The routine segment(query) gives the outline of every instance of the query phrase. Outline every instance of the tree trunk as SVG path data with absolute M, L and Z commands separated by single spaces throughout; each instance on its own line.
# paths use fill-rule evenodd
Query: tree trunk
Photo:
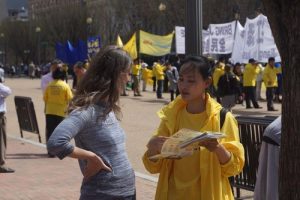
M 292 199 L 290 200 L 300 199 L 300 0 L 263 0 L 264 6 L 266 10 L 266 14 L 270 23 L 273 34 L 278 48 L 281 55 L 283 70 L 283 93 L 282 116 L 282 133 L 280 159 L 279 180 L 279 196 L 281 200 Z

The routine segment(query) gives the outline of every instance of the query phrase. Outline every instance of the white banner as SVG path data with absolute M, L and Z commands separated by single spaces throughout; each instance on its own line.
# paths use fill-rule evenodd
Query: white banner
M 231 61 L 235 63 L 237 62 L 244 63 L 243 59 L 242 61 L 243 53 L 242 49 L 244 49 L 245 28 L 238 22 L 237 24 L 235 38 L 233 49 L 231 60 Z
M 185 27 L 181 27 L 177 26 L 175 28 L 175 34 L 176 52 L 178 54 L 185 54 Z
M 247 18 L 244 31 L 243 29 L 242 31 L 238 25 L 236 39 L 234 47 L 234 50 L 232 54 L 232 60 L 235 62 L 247 63 L 250 58 L 254 58 L 260 62 L 267 62 L 269 57 L 274 57 L 277 63 L 281 61 L 281 59 L 278 50 L 275 43 L 267 17 L 263 15 L 260 15 L 254 19 L 249 19 Z
M 181 27 L 177 26 L 175 28 L 175 33 L 176 39 L 175 37 L 176 49 L 176 53 L 179 54 L 185 54 L 185 27 Z M 210 45 L 209 47 L 210 41 L 210 36 L 209 31 L 205 30 L 202 30 L 202 34 L 203 50 L 203 54 L 209 54 L 209 53 Z
M 233 22 L 222 24 L 210 24 L 209 26 L 210 40 L 210 46 L 209 53 L 212 54 L 227 54 L 232 53 L 234 41 L 234 37 L 235 27 L 236 22 L 234 20 Z
M 210 44 L 210 32 L 206 30 L 202 30 L 202 39 L 203 45 L 202 50 L 203 48 L 203 54 L 209 54 Z

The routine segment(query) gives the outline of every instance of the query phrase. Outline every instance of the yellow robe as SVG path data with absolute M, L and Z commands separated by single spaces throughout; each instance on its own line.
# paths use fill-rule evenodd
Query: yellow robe
M 195 168 L 199 168 L 200 179 L 199 190 L 199 200 L 234 200 L 228 178 L 241 172 L 244 164 L 244 150 L 242 145 L 239 141 L 237 122 L 231 113 L 227 113 L 224 125 L 220 131 L 220 114 L 221 106 L 207 94 L 206 103 L 206 111 L 207 117 L 203 124 L 201 130 L 219 131 L 226 133 L 226 137 L 220 141 L 223 145 L 231 154 L 230 160 L 226 164 L 221 165 L 215 153 L 212 153 L 202 147 L 199 156 L 194 158 L 199 159 L 199 166 L 194 166 Z M 166 159 L 161 159 L 155 162 L 149 160 L 146 152 L 143 157 L 143 161 L 146 169 L 151 173 L 159 173 L 159 179 L 157 187 L 155 199 L 158 200 L 169 200 L 168 193 L 172 186 L 169 189 L 170 182 L 175 177 L 171 177 L 174 169 L 174 160 Z M 175 100 L 158 112 L 158 114 L 161 119 L 161 123 L 159 128 L 155 135 L 165 136 L 169 136 L 175 133 L 179 129 L 178 125 L 181 117 L 179 114 L 186 106 L 186 104 L 179 95 Z M 185 194 L 185 199 L 192 199 L 192 194 Z M 178 195 L 181 195 L 180 191 L 175 190 L 174 193 L 179 192 Z
M 281 66 L 280 68 L 272 67 L 268 64 L 267 65 L 264 71 L 263 75 L 263 79 L 266 87 L 278 87 L 277 73 L 278 74 L 282 73 L 281 72 Z

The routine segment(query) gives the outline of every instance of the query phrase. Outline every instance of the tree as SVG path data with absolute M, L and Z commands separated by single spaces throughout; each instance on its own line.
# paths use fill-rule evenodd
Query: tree
M 300 151 L 300 133 L 299 135 L 300 125 L 299 121 L 300 117 L 300 69 L 299 65 L 300 61 L 300 0 L 263 0 L 264 7 L 279 51 L 281 56 L 283 69 L 283 93 L 282 116 L 282 133 L 280 158 L 279 181 L 279 195 L 281 200 L 290 199 L 300 199 Z
M 7 48 L 7 50 L 6 54 L 10 55 L 10 59 L 7 57 L 11 63 L 19 64 L 19 61 L 27 63 L 31 60 L 32 61 L 36 60 L 36 51 L 38 43 L 37 42 L 37 38 L 35 32 L 35 30 L 29 22 L 17 21 L 7 19 L 2 22 L 2 28 L 3 32 L 5 35 L 5 40 Z

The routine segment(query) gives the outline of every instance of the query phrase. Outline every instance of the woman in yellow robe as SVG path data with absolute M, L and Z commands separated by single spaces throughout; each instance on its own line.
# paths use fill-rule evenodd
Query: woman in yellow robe
M 210 67 L 206 58 L 202 57 L 188 57 L 181 68 L 178 84 L 181 95 L 168 105 L 158 112 L 161 122 L 159 127 L 147 145 L 148 149 L 143 156 L 143 161 L 146 168 L 150 173 L 159 173 L 159 179 L 157 187 L 155 200 L 180 200 L 184 199 L 195 200 L 234 200 L 233 196 L 228 178 L 241 172 L 244 164 L 244 150 L 242 145 L 239 141 L 237 122 L 231 113 L 227 112 L 224 123 L 220 128 L 220 110 L 223 108 L 205 92 L 211 83 Z M 194 152 L 192 156 L 181 158 L 183 159 L 161 159 L 151 160 L 148 158 L 161 152 L 162 145 L 166 139 L 182 128 L 186 128 L 202 132 L 207 131 L 222 132 L 227 136 L 223 139 L 217 140 L 216 139 L 198 143 L 202 147 Z

